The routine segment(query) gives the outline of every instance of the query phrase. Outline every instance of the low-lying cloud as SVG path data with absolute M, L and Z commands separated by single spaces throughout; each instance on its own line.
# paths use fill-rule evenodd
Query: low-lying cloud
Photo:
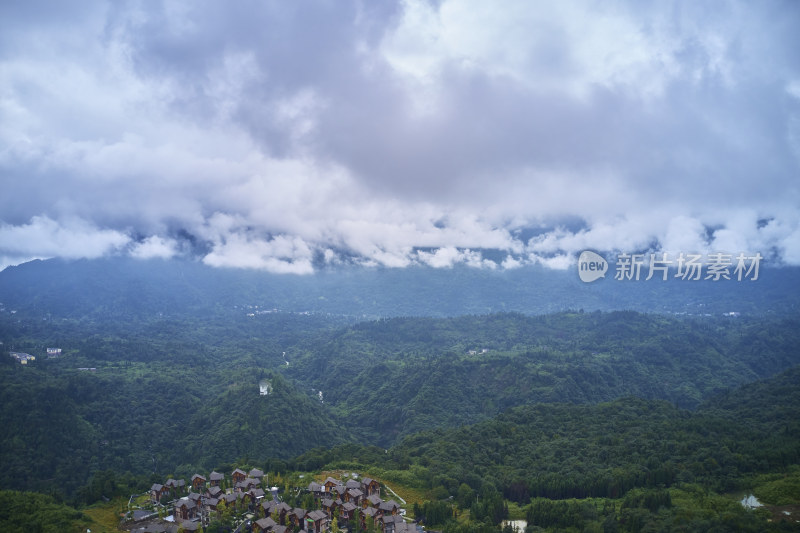
M 790 3 L 660 4 L 507 3 L 501 8 L 472 0 L 353 2 L 228 4 L 87 2 L 57 16 L 39 6 L 3 5 L 0 16 L 0 267 L 43 257 L 90 258 L 119 254 L 145 259 L 193 256 L 212 266 L 306 274 L 329 265 L 357 264 L 398 267 L 420 264 L 436 267 L 516 268 L 533 263 L 565 269 L 580 251 L 760 252 L 774 264 L 800 264 L 800 40 L 791 21 L 800 19 L 800 7 Z

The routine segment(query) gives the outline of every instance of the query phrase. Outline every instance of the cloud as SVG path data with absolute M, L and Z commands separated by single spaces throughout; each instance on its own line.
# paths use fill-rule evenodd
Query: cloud
M 735 1 L 721 5 L 623 2 L 534 4 L 521 0 L 498 6 L 470 0 L 310 3 L 202 4 L 172 0 L 155 5 L 97 1 L 67 11 L 11 4 L 0 7 L 0 254 L 7 265 L 31 257 L 92 257 L 123 252 L 141 258 L 194 254 L 209 265 L 309 274 L 318 265 L 365 264 L 399 268 L 414 265 L 516 268 L 534 262 L 561 269 L 578 251 L 703 250 L 761 251 L 774 262 L 800 265 L 800 190 L 796 178 L 800 173 L 800 40 L 792 22 L 800 16 L 800 5 Z
M 177 243 L 173 240 L 164 238 L 157 236 L 152 236 L 139 243 L 137 243 L 131 248 L 130 253 L 131 256 L 138 259 L 150 259 L 154 258 L 167 259 L 175 257 L 179 253 Z
M 29 223 L 21 225 L 0 225 L 0 248 L 3 252 L 2 257 L 5 262 L 13 259 L 25 261 L 37 258 L 55 257 L 74 258 L 97 258 L 121 250 L 131 239 L 125 234 L 110 229 L 99 229 L 84 221 L 75 219 L 58 222 L 46 217 L 32 217 Z

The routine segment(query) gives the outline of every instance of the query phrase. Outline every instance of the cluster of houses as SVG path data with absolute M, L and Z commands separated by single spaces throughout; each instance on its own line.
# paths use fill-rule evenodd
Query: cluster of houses
M 385 501 L 380 498 L 380 484 L 371 478 L 351 479 L 344 483 L 330 476 L 322 483 L 311 482 L 306 489 L 312 496 L 317 508 L 313 510 L 295 508 L 277 499 L 277 488 L 272 488 L 268 494 L 262 487 L 264 473 L 256 468 L 246 472 L 237 468 L 231 475 L 232 484 L 226 488 L 225 476 L 214 471 L 207 477 L 195 473 L 187 487 L 185 480 L 168 479 L 164 484 L 154 484 L 150 491 L 150 499 L 154 504 L 171 497 L 172 514 L 165 522 L 157 521 L 133 530 L 134 533 L 174 533 L 178 531 L 198 531 L 224 508 L 248 509 L 256 517 L 263 517 L 252 521 L 250 528 L 253 533 L 324 533 L 330 530 L 334 518 L 343 526 L 356 520 L 364 531 L 372 525 L 379 533 L 418 533 L 417 525 L 404 521 L 399 504 L 393 500 Z M 141 518 L 147 518 L 146 513 L 140 513 Z
M 27 365 L 29 361 L 35 361 L 36 357 L 33 355 L 21 352 L 10 352 L 9 355 L 16 361 L 23 365 Z
M 13 359 L 23 365 L 27 365 L 31 361 L 35 361 L 36 357 L 30 354 L 22 352 L 16 352 L 12 351 L 9 354 Z M 57 358 L 61 356 L 62 352 L 61 348 L 47 348 L 47 354 L 48 358 Z

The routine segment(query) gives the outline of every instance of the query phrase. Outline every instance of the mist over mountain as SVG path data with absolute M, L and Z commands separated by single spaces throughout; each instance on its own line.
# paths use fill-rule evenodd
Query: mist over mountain
M 253 270 L 214 268 L 195 261 L 110 258 L 91 260 L 37 260 L 0 271 L 0 300 L 7 311 L 13 310 L 34 316 L 106 319 L 127 316 L 241 316 L 272 311 L 326 314 L 362 319 L 397 316 L 426 316 L 437 317 L 506 312 L 537 314 L 571 310 L 633 310 L 650 313 L 720 314 L 724 313 L 761 314 L 797 311 L 797 290 L 800 285 L 800 267 L 762 268 L 758 280 L 687 281 L 678 279 L 661 280 L 617 281 L 611 276 L 590 284 L 580 282 L 575 269 L 555 270 L 536 265 L 509 270 L 478 269 L 464 266 L 440 269 L 420 266 L 400 269 L 357 267 L 328 268 L 311 275 L 278 274 Z

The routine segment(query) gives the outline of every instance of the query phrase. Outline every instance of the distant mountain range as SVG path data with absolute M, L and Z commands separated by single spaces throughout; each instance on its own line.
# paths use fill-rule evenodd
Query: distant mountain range
M 97 319 L 154 315 L 212 315 L 268 311 L 305 312 L 364 318 L 403 316 L 426 316 L 439 317 L 514 311 L 530 315 L 570 310 L 627 310 L 698 315 L 731 313 L 766 314 L 798 311 L 800 267 L 762 268 L 758 280 L 687 281 L 678 279 L 661 280 L 617 281 L 610 275 L 593 283 L 581 283 L 575 269 L 555 270 L 536 265 L 509 270 L 490 270 L 459 266 L 452 268 L 413 267 L 398 269 L 347 266 L 303 276 L 248 270 L 214 268 L 195 261 L 112 258 L 93 260 L 38 260 L 0 271 L 0 308 L 30 315 Z

